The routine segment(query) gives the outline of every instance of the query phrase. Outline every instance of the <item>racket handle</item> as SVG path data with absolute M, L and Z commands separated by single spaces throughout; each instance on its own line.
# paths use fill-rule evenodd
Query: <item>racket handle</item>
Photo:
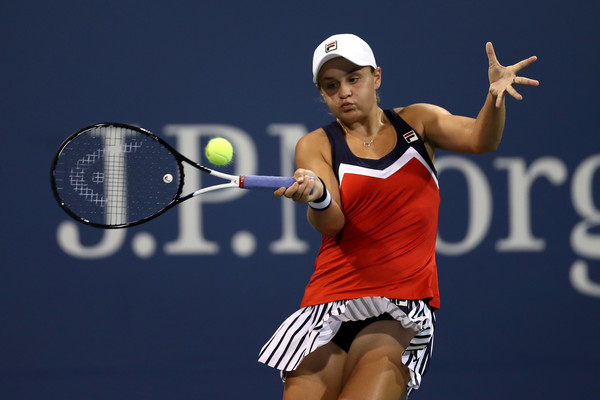
M 245 175 L 246 176 L 240 176 L 239 185 L 240 188 L 255 189 L 255 188 L 272 189 L 276 189 L 281 187 L 285 187 L 287 188 L 291 186 L 296 182 L 294 178 L 290 177 L 272 176 Z

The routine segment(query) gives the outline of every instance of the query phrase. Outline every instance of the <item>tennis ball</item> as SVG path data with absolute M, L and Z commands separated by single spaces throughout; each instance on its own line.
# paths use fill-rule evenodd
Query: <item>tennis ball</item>
M 233 155 L 233 148 L 230 142 L 223 138 L 218 137 L 210 140 L 205 148 L 205 152 L 206 156 L 211 163 L 215 165 L 224 165 L 228 164 L 231 160 Z

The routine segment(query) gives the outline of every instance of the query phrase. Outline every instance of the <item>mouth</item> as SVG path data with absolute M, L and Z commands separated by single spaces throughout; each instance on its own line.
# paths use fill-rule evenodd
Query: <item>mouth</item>
M 346 110 L 351 108 L 355 105 L 353 103 L 349 102 L 343 102 L 340 107 L 341 109 Z

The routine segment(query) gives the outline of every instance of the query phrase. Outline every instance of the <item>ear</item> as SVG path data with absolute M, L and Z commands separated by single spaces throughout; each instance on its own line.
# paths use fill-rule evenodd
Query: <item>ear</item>
M 325 98 L 323 97 L 325 96 L 319 84 L 317 84 L 319 83 L 315 84 L 315 87 L 318 91 L 321 96 L 321 97 Z
M 374 77 L 375 90 L 377 90 L 380 88 L 381 84 L 382 75 L 382 71 L 380 67 L 377 67 L 374 71 L 373 73 Z

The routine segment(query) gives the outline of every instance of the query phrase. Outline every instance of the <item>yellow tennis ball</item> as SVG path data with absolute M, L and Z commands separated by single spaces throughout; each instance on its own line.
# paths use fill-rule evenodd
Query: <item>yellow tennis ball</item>
M 233 155 L 233 148 L 230 142 L 223 138 L 217 137 L 219 138 L 214 138 L 209 141 L 205 149 L 206 156 L 211 163 L 215 165 L 224 165 L 228 164 L 231 160 Z

